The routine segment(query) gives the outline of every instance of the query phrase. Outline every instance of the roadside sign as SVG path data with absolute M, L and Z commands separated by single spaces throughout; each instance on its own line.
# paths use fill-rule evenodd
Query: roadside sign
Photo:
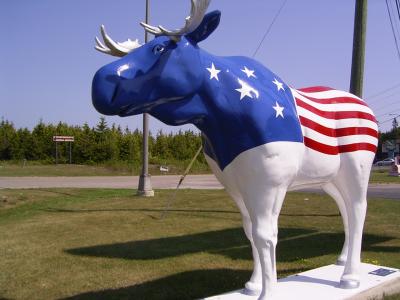
M 74 142 L 74 136 L 53 136 L 53 141 L 56 142 Z
M 53 142 L 55 142 L 55 163 L 58 164 L 58 142 L 69 142 L 69 162 L 71 165 L 72 161 L 72 156 L 71 143 L 74 142 L 74 136 L 53 136 Z

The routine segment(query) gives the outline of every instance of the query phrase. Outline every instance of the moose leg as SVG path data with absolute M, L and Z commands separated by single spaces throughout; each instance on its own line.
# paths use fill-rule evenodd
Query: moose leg
M 248 214 L 246 216 L 242 215 L 243 217 L 243 226 L 245 233 L 251 244 L 253 260 L 253 270 L 252 275 L 249 281 L 245 284 L 245 288 L 244 293 L 248 295 L 260 295 L 262 288 L 262 274 L 260 261 L 258 251 L 254 243 L 252 235 L 252 223 L 250 218 Z
M 252 273 L 249 281 L 245 283 L 245 288 L 244 293 L 248 295 L 258 295 L 261 293 L 262 285 L 262 278 L 260 258 L 258 254 L 258 251 L 255 245 L 254 245 L 252 229 L 253 228 L 249 214 L 245 218 L 243 215 L 243 225 L 244 231 L 251 244 L 251 249 L 253 256 L 253 273 Z
M 335 184 L 338 188 L 345 202 L 348 217 L 349 237 L 349 248 L 348 255 L 343 274 L 340 283 L 340 288 L 357 288 L 360 282 L 359 277 L 361 250 L 363 228 L 364 224 L 367 206 L 367 201 L 366 196 L 370 170 L 373 157 L 359 152 L 358 156 L 343 156 L 342 159 L 343 168 L 339 172 L 335 180 Z
M 242 216 L 243 228 L 246 236 L 251 244 L 253 260 L 253 271 L 252 275 L 250 279 L 245 285 L 244 293 L 248 295 L 257 295 L 261 293 L 262 285 L 261 267 L 258 253 L 253 241 L 252 234 L 252 223 L 247 209 L 243 201 L 243 198 L 238 190 L 234 179 L 232 179 L 232 176 L 224 175 L 214 160 L 213 160 L 205 154 L 205 157 L 210 167 L 217 178 L 226 189 L 226 190 L 235 202 L 240 211 Z
M 248 295 L 257 295 L 261 294 L 262 284 L 261 265 L 257 249 L 254 244 L 252 233 L 252 223 L 247 209 L 244 204 L 242 197 L 236 193 L 233 193 L 228 190 L 228 192 L 234 200 L 238 207 L 240 211 L 242 216 L 243 228 L 246 236 L 251 244 L 253 260 L 253 272 L 251 277 L 249 281 L 245 284 L 245 288 L 244 293 Z
M 348 253 L 349 233 L 348 219 L 345 202 L 340 192 L 334 184 L 330 183 L 328 183 L 322 187 L 324 191 L 334 199 L 339 209 L 342 219 L 344 227 L 345 237 L 345 239 L 340 256 L 339 257 L 336 262 L 337 265 L 345 265 L 347 258 Z
M 351 193 L 348 197 L 346 201 L 346 205 L 348 209 L 349 237 L 349 248 L 347 260 L 345 266 L 344 272 L 341 278 L 340 287 L 345 288 L 357 288 L 359 285 L 359 274 L 361 250 L 362 236 L 363 228 L 366 212 L 367 206 L 367 202 L 365 196 L 363 197 L 357 194 Z
M 245 199 L 246 206 L 248 207 L 253 226 L 252 227 L 252 237 L 260 259 L 262 275 L 262 291 L 259 299 L 265 299 L 272 294 L 277 282 L 276 255 L 276 248 L 278 233 L 278 217 L 286 192 L 286 187 L 271 187 L 261 191 L 259 187 L 252 196 L 249 193 Z

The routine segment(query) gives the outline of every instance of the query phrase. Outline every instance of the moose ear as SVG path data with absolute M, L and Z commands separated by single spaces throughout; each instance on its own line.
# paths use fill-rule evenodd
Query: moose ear
M 196 44 L 206 39 L 218 26 L 220 21 L 221 13 L 220 11 L 216 10 L 205 15 L 202 22 L 201 23 L 194 31 L 186 35 L 186 37 Z

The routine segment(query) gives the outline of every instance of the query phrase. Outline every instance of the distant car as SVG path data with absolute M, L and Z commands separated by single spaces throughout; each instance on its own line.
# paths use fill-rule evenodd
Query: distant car
M 373 165 L 378 166 L 389 166 L 393 164 L 394 163 L 394 159 L 388 158 L 385 159 L 380 161 L 375 162 L 375 164 Z

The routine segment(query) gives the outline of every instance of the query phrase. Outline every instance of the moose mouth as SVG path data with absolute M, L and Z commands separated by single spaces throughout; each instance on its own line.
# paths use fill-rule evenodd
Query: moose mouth
M 138 114 L 150 112 L 154 107 L 167 103 L 174 102 L 181 100 L 185 98 L 184 96 L 181 96 L 177 97 L 161 98 L 151 102 L 146 102 L 142 100 L 136 101 L 134 102 L 138 102 L 143 104 L 138 104 L 136 103 L 123 106 L 122 106 L 118 115 L 122 117 L 125 116 L 136 115 Z M 114 100 L 114 96 L 112 100 L 113 102 Z M 115 97 L 116 93 L 114 93 Z

